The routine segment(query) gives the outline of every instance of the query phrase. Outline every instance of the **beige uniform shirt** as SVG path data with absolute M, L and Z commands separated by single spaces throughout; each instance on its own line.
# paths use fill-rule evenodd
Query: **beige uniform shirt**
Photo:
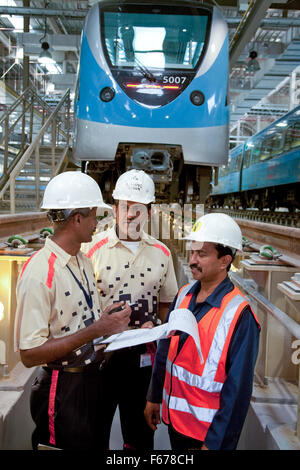
M 48 338 L 59 338 L 74 333 L 80 329 L 84 328 L 99 318 L 100 310 L 99 297 L 91 264 L 85 255 L 79 252 L 76 257 L 67 253 L 49 238 L 47 238 L 44 247 L 34 254 L 24 265 L 19 277 L 17 285 L 17 306 L 15 326 L 15 349 L 30 349 L 41 345 L 46 342 Z M 61 366 L 85 365 L 96 359 L 96 354 L 91 343 L 80 348 L 57 363 Z M 85 291 L 86 295 L 74 278 L 72 272 Z
M 135 254 L 117 237 L 114 226 L 108 230 L 95 235 L 91 243 L 82 245 L 82 250 L 92 261 L 97 284 L 100 294 L 100 304 L 102 309 L 113 302 L 118 301 L 137 302 L 137 306 L 133 308 L 130 325 L 138 327 L 149 320 L 156 322 L 159 302 L 172 302 L 178 290 L 172 259 L 170 251 L 163 243 L 144 233 L 136 254 Z

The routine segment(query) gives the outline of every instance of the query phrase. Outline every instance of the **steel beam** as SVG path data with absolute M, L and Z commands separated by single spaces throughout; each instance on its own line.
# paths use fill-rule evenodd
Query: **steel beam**
M 34 16 L 43 17 L 47 16 L 47 17 L 51 16 L 58 17 L 68 17 L 68 18 L 81 20 L 85 18 L 89 10 L 55 9 L 33 8 L 1 6 L 0 9 L 0 14 L 12 15 L 25 16 L 29 16 L 33 17 Z
M 229 68 L 231 69 L 239 58 L 245 47 L 250 42 L 253 37 L 255 32 L 259 26 L 261 21 L 264 17 L 266 13 L 272 2 L 272 0 L 256 0 L 253 5 L 243 23 L 241 27 L 240 31 L 230 49 L 229 58 Z
M 23 16 L 50 17 L 57 17 L 58 20 L 61 17 L 80 20 L 85 18 L 88 12 L 88 9 L 75 10 L 71 9 L 61 9 L 29 8 L 22 7 L 0 6 L 0 14 Z M 264 18 L 264 14 L 263 14 L 259 23 L 259 27 L 270 27 L 273 29 L 280 29 L 290 27 L 300 27 L 300 18 L 291 17 L 289 18 Z M 242 17 L 229 17 L 225 18 L 229 28 L 236 28 L 241 21 Z M 259 5 L 265 2 L 258 0 Z M 268 2 L 269 6 L 272 2 Z

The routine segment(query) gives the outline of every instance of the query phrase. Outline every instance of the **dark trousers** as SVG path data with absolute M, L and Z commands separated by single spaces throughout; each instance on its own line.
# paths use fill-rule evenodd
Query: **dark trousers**
M 168 427 L 168 431 L 172 450 L 178 451 L 182 451 L 195 450 L 195 449 L 200 450 L 203 444 L 203 442 L 184 435 L 177 432 L 174 429 L 170 424 Z
M 33 449 L 36 450 L 39 443 L 49 445 L 66 450 L 104 450 L 103 411 L 104 405 L 102 397 L 102 387 L 99 367 L 86 368 L 85 372 L 77 373 L 54 371 L 42 367 L 32 386 L 30 404 L 32 417 L 36 427 L 32 436 Z
M 152 450 L 154 445 L 154 433 L 147 424 L 144 415 L 144 410 L 146 402 L 146 395 L 150 381 L 152 372 L 152 366 L 140 367 L 140 354 L 145 353 L 147 349 L 145 345 L 135 347 L 122 349 L 114 352 L 101 371 L 104 387 L 105 413 L 105 428 L 107 431 L 105 438 L 106 445 L 109 447 L 110 432 L 113 419 L 117 406 L 119 406 L 120 419 L 124 450 Z

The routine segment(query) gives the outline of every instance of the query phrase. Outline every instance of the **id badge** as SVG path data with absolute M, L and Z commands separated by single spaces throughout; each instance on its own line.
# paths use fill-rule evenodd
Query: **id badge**
M 145 353 L 140 355 L 140 368 L 148 366 L 152 366 L 151 355 L 149 353 Z

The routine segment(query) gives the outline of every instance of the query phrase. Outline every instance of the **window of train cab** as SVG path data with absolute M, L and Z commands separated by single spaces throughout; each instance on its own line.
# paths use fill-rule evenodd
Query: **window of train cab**
M 284 142 L 285 130 L 277 128 L 273 128 L 268 131 L 269 135 L 263 140 L 261 147 L 260 160 L 265 161 L 275 157 L 281 154 L 284 146 Z
M 253 144 L 253 146 L 251 156 L 251 165 L 258 163 L 260 161 L 261 151 L 262 142 L 260 139 L 256 139 Z
M 184 5 L 171 10 L 168 6 L 162 4 L 158 7 L 137 2 L 131 5 L 123 2 L 120 6 L 106 6 L 101 11 L 101 35 L 104 48 L 104 54 L 113 74 L 124 91 L 133 99 L 138 101 L 142 100 L 144 105 L 161 106 L 174 99 L 175 95 L 174 90 L 169 90 L 170 86 L 175 85 L 180 93 L 186 88 L 194 76 L 207 50 L 212 18 L 211 9 L 201 8 L 194 9 Z M 143 91 L 144 78 L 154 78 L 153 72 L 158 81 L 157 89 Z
M 286 151 L 296 148 L 300 146 L 300 119 L 299 117 L 299 121 L 293 122 L 295 123 L 290 124 L 286 132 L 286 135 L 284 149 Z
M 252 150 L 253 146 L 252 144 L 248 145 L 250 144 L 246 145 L 244 158 L 243 161 L 243 169 L 249 168 L 251 160 Z
M 258 158 L 262 161 L 264 161 L 272 157 L 272 144 L 273 136 L 269 136 L 264 139 L 261 146 L 260 158 Z
M 242 149 L 241 149 L 238 154 L 230 157 L 228 164 L 228 172 L 230 173 L 239 172 L 240 170 L 242 155 Z

